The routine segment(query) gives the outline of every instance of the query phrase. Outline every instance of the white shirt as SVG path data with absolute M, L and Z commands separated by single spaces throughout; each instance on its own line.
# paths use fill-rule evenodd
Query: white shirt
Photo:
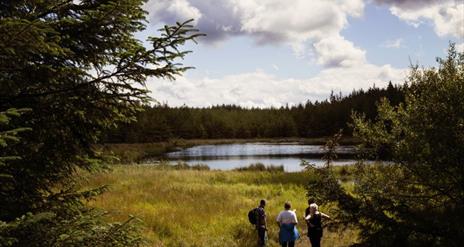
M 297 218 L 295 211 L 287 210 L 283 210 L 285 211 L 281 211 L 277 217 L 277 222 L 279 222 L 281 224 L 285 224 L 296 223 L 294 224 L 298 223 Z
M 318 211 L 317 211 L 313 214 L 321 214 L 322 219 L 323 218 L 327 218 L 326 219 L 330 218 L 329 216 L 325 214 Z M 312 216 L 310 213 L 309 215 L 305 217 L 305 220 L 309 220 Z

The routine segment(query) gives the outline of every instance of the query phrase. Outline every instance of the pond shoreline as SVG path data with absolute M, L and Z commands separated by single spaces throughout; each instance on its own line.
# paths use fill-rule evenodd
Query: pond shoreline
M 142 163 L 145 159 L 161 158 L 168 152 L 178 151 L 187 148 L 200 145 L 238 144 L 253 143 L 264 143 L 277 144 L 288 143 L 304 145 L 324 145 L 331 137 L 320 137 L 318 138 L 264 138 L 242 139 L 172 139 L 163 142 L 147 143 L 106 143 L 97 145 L 96 148 L 104 154 L 107 155 L 114 155 L 119 159 L 112 163 Z M 339 145 L 354 145 L 359 144 L 359 140 L 353 137 L 343 137 L 340 141 Z

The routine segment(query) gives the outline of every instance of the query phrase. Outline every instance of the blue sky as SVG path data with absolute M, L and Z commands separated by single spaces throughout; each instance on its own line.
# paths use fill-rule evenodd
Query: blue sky
M 437 56 L 443 57 L 450 41 L 456 42 L 460 50 L 464 45 L 464 0 L 414 0 L 315 0 L 311 1 L 301 0 L 288 1 L 270 0 L 150 0 L 145 7 L 149 14 L 150 23 L 146 32 L 138 37 L 153 33 L 161 25 L 193 18 L 197 27 L 208 36 L 199 40 L 199 44 L 188 44 L 185 48 L 194 51 L 182 62 L 186 65 L 197 67 L 172 81 L 166 81 L 155 78 L 150 79 L 148 87 L 157 101 L 174 105 L 207 106 L 219 104 L 266 107 L 300 103 L 309 100 L 324 100 L 332 90 L 346 94 L 355 89 L 367 88 L 373 85 L 383 86 L 390 81 L 400 84 L 404 82 L 410 62 L 428 66 L 436 66 L 435 60 Z

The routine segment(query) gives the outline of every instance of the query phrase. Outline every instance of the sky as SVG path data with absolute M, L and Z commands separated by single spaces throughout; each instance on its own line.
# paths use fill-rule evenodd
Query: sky
M 459 50 L 464 51 L 464 0 L 150 0 L 145 5 L 149 22 L 145 31 L 136 35 L 143 41 L 147 36 L 155 34 L 161 26 L 194 18 L 194 25 L 207 36 L 198 40 L 198 44 L 185 44 L 185 49 L 193 51 L 180 63 L 195 67 L 173 81 L 151 78 L 146 84 L 153 98 L 158 102 L 174 106 L 206 107 L 221 104 L 232 104 L 248 107 L 276 107 L 326 99 L 333 92 L 346 95 L 354 90 L 365 89 L 373 86 L 384 87 L 390 81 L 395 84 L 404 84 L 411 64 L 418 64 L 425 67 L 437 66 L 435 57 L 445 57 L 449 42 L 454 42 Z

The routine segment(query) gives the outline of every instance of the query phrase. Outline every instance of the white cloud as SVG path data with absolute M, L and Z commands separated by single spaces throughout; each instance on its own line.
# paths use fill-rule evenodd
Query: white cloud
M 459 53 L 464 53 L 464 43 L 459 43 L 461 44 L 456 44 L 456 51 L 461 52 Z
M 283 79 L 261 71 L 231 75 L 215 78 L 206 77 L 194 79 L 183 77 L 173 82 L 157 80 L 147 84 L 152 92 L 152 97 L 161 102 L 167 102 L 173 106 L 179 106 L 185 104 L 191 106 L 208 106 L 220 104 L 236 104 L 248 107 L 257 107 L 282 106 L 287 103 L 296 104 L 311 100 L 324 100 L 329 96 L 332 90 L 348 95 L 352 90 L 362 88 L 367 89 L 373 85 L 384 86 L 390 81 L 394 83 L 402 83 L 406 75 L 406 70 L 393 68 L 389 65 L 379 66 L 368 64 L 363 64 L 347 68 L 330 68 L 322 71 L 314 77 L 306 79 L 295 79 L 291 78 Z
M 372 2 L 389 7 L 392 14 L 414 26 L 430 22 L 439 36 L 443 37 L 450 36 L 464 39 L 464 0 L 310 0 L 292 0 L 291 2 L 279 0 L 151 0 L 146 3 L 145 8 L 150 13 L 150 20 L 153 25 L 161 23 L 172 23 L 192 18 L 196 20 L 197 27 L 208 36 L 202 40 L 202 43 L 217 43 L 230 37 L 247 35 L 260 44 L 287 43 L 294 51 L 295 55 L 301 58 L 306 57 L 311 53 L 317 55 L 314 60 L 325 66 L 345 66 L 355 64 L 365 59 L 365 52 L 340 35 L 341 31 L 347 26 L 349 17 L 358 17 L 363 14 L 365 2 Z M 400 43 L 385 44 L 390 48 L 399 47 Z M 329 47 L 334 49 L 336 54 L 326 51 Z
M 295 104 L 309 100 L 325 100 L 332 90 L 346 94 L 354 89 L 367 88 L 373 85 L 383 86 L 391 80 L 395 83 L 402 83 L 406 74 L 406 70 L 393 68 L 389 65 L 379 66 L 368 63 L 364 50 L 342 36 L 341 32 L 348 24 L 348 18 L 362 16 L 366 1 L 388 6 L 392 14 L 414 26 L 429 24 L 433 26 L 435 32 L 441 37 L 453 37 L 458 39 L 457 50 L 464 51 L 464 0 L 294 0 L 290 1 L 274 0 L 150 0 L 145 7 L 149 12 L 151 24 L 169 23 L 194 18 L 199 29 L 209 35 L 200 42 L 216 44 L 231 37 L 246 36 L 252 39 L 258 44 L 284 43 L 290 46 L 298 57 L 310 58 L 314 62 L 324 67 L 317 75 L 307 79 L 280 78 L 262 71 L 213 77 L 209 76 L 198 78 L 181 77 L 176 82 L 158 81 L 148 84 L 154 98 L 163 102 L 167 101 L 171 105 L 208 106 L 218 104 L 238 104 L 244 106 L 256 106 L 263 107 L 283 105 L 287 103 Z M 403 39 L 386 40 L 381 46 L 389 48 L 403 48 Z M 270 64 L 275 71 L 280 70 L 276 64 Z
M 294 0 L 290 2 L 278 0 L 152 0 L 147 3 L 145 8 L 149 11 L 152 24 L 161 23 L 173 23 L 174 21 L 195 18 L 199 29 L 208 35 L 202 42 L 217 43 L 229 37 L 245 35 L 251 37 L 257 44 L 287 43 L 292 48 L 297 56 L 302 57 L 311 52 L 310 49 L 315 49 L 314 53 L 320 56 L 319 63 L 323 65 L 334 66 L 352 64 L 354 60 L 364 60 L 364 52 L 340 36 L 340 32 L 345 28 L 348 22 L 348 17 L 358 17 L 362 15 L 364 8 L 364 0 Z M 336 55 L 329 54 L 326 50 L 329 46 L 338 50 Z M 307 46 L 309 41 L 315 47 Z
M 383 47 L 390 48 L 402 48 L 403 46 L 403 39 L 401 38 L 397 38 L 399 39 L 389 40 L 385 41 L 382 45 Z
M 295 104 L 310 100 L 322 100 L 327 98 L 332 90 L 346 94 L 355 89 L 368 88 L 374 84 L 378 86 L 385 86 L 390 80 L 395 83 L 402 83 L 406 74 L 404 70 L 394 68 L 389 65 L 380 66 L 369 64 L 366 58 L 366 52 L 341 35 L 341 31 L 347 26 L 349 17 L 360 17 L 364 10 L 364 0 L 296 0 L 290 1 L 268 0 L 152 0 L 147 3 L 146 8 L 150 13 L 152 24 L 161 23 L 171 23 L 182 19 L 196 18 L 197 27 L 208 36 L 201 42 L 217 43 L 230 37 L 246 35 L 259 44 L 285 43 L 291 47 L 298 57 L 307 57 L 324 68 L 316 75 L 307 79 L 280 78 L 262 71 L 215 77 L 207 76 L 200 78 L 182 77 L 173 82 L 158 80 L 148 84 L 154 98 L 161 102 L 167 102 L 171 105 L 208 106 L 219 104 L 236 104 L 244 106 L 256 106 L 260 107 L 281 106 L 287 103 Z M 277 71 L 279 67 L 271 65 Z
M 153 23 L 163 22 L 166 23 L 173 24 L 178 21 L 184 21 L 190 19 L 195 19 L 197 22 L 202 16 L 200 10 L 194 7 L 190 4 L 188 0 L 170 0 L 168 1 L 150 1 L 145 4 L 145 9 L 148 9 L 150 12 L 150 21 Z
M 345 40 L 342 36 L 337 35 L 330 37 L 322 39 L 313 45 L 318 56 L 317 60 L 318 64 L 320 64 L 326 67 L 349 67 L 358 65 L 366 62 L 365 53 L 366 52 L 355 46 L 352 42 Z
M 464 38 L 464 1 L 460 0 L 445 0 L 441 1 L 427 1 L 431 3 L 420 5 L 414 8 L 406 8 L 401 5 L 393 5 L 390 9 L 391 13 L 396 16 L 412 25 L 417 26 L 429 22 L 433 25 L 435 32 L 441 37 L 445 37 L 450 36 L 462 39 Z

